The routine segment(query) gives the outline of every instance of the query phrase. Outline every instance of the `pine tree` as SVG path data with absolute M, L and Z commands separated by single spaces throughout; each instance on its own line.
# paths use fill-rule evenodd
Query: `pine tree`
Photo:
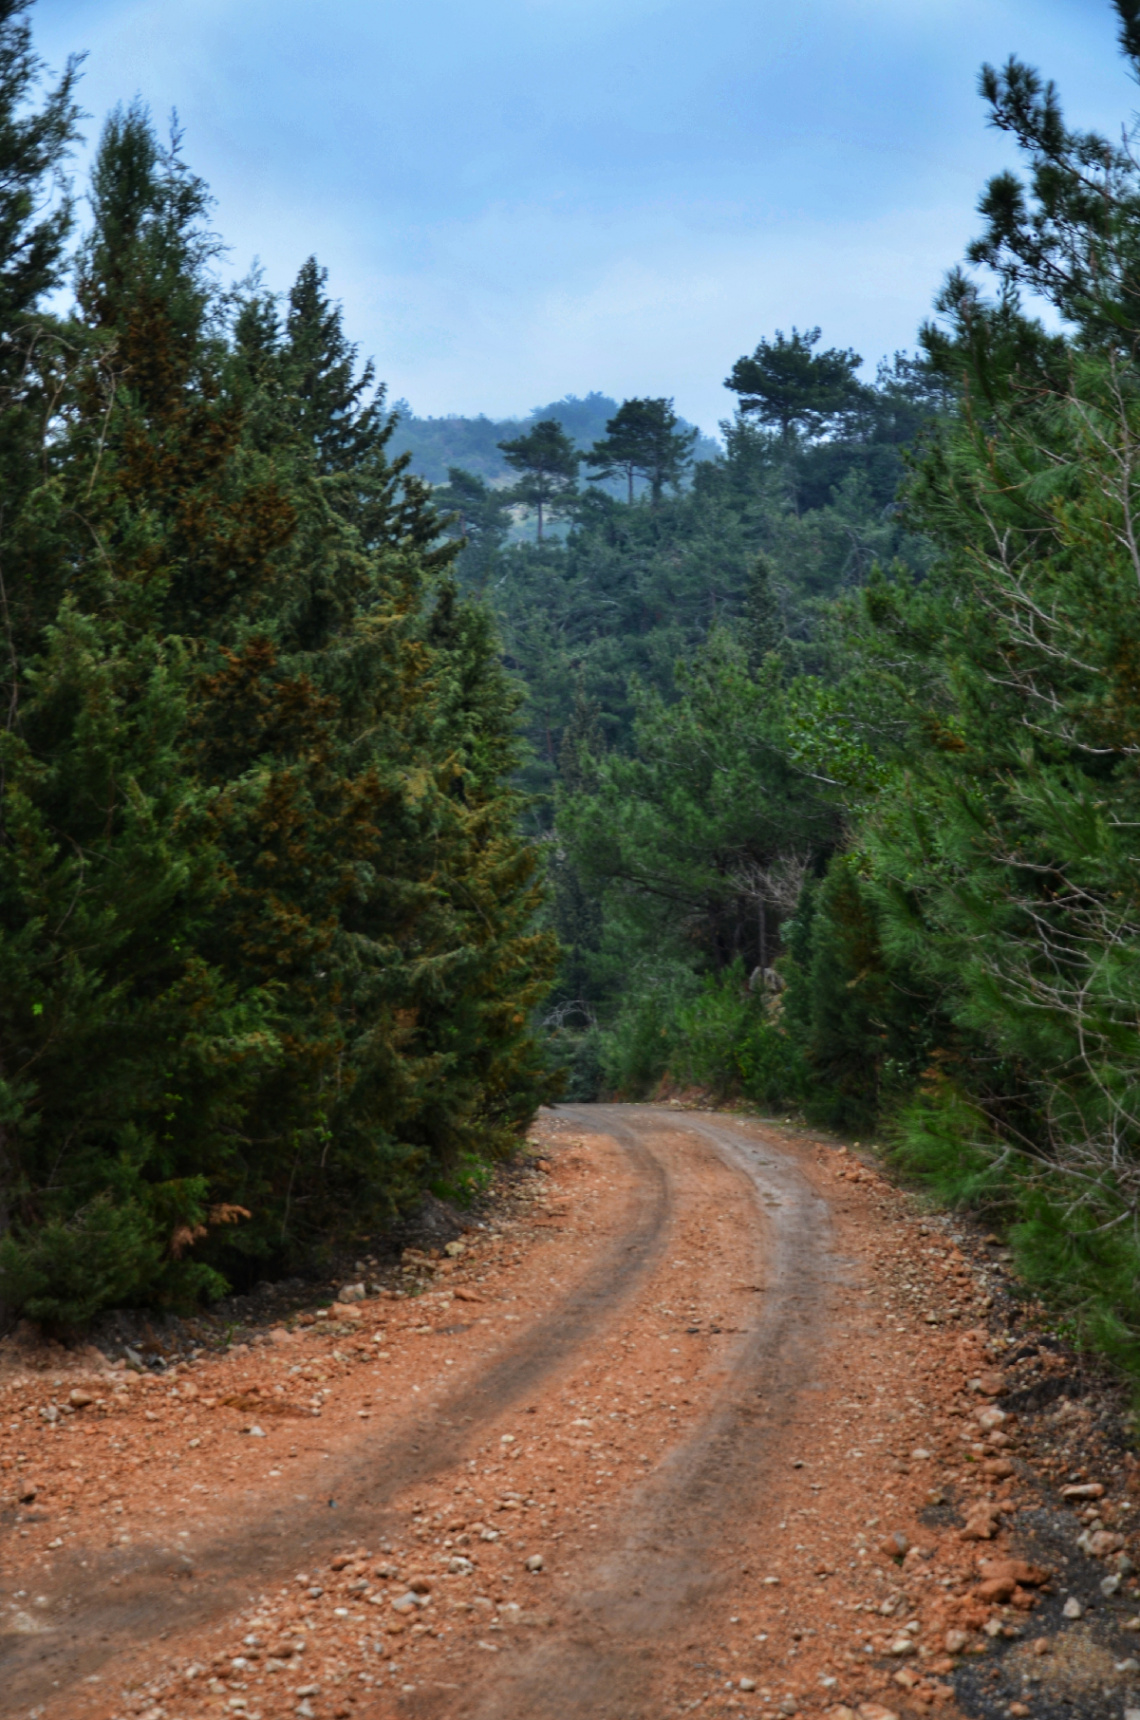
M 1140 1216 L 1140 941 L 1134 857 L 1140 632 L 1131 476 L 1140 423 L 1135 343 L 1135 260 L 1140 218 L 1136 168 L 1126 148 L 1066 127 L 1055 91 L 1017 61 L 985 78 L 997 123 L 1014 131 L 1029 163 L 1027 184 L 1007 173 L 991 183 L 984 207 L 989 229 L 973 253 L 999 270 L 1002 292 L 991 304 L 964 275 L 952 276 L 941 302 L 943 326 L 925 336 L 933 361 L 956 382 L 961 404 L 923 460 L 908 505 L 939 545 L 940 556 L 924 586 L 873 585 L 867 599 L 898 701 L 889 727 L 881 703 L 865 727 L 881 751 L 893 727 L 895 759 L 860 829 L 864 885 L 896 992 L 925 992 L 935 1030 L 920 1087 L 896 1124 L 903 1154 L 944 1196 L 984 1200 L 1008 1220 L 1024 1273 L 1072 1306 L 1088 1333 L 1140 1366 L 1140 1303 L 1136 1294 Z M 1047 331 L 1019 304 L 1023 283 L 1047 295 L 1074 335 Z M 1126 50 L 1138 68 L 1135 6 L 1118 4 Z
M 611 753 L 596 763 L 596 781 L 561 804 L 558 827 L 584 880 L 606 890 L 608 932 L 619 937 L 627 962 L 633 949 L 661 958 L 695 958 L 701 970 L 719 974 L 738 960 L 767 967 L 776 948 L 781 912 L 771 893 L 764 932 L 756 908 L 757 883 L 783 858 L 827 851 L 836 839 L 836 818 L 809 778 L 788 755 L 772 683 L 751 674 L 738 641 L 718 630 L 693 662 L 676 671 L 677 696 L 671 701 L 639 688 L 635 757 Z
M 462 546 L 455 566 L 465 585 L 482 590 L 499 562 L 510 528 L 509 502 L 503 490 L 490 487 L 483 478 L 453 465 L 448 470 L 448 484 L 433 489 L 432 500 L 445 522 L 448 512 L 453 510 L 449 528 L 461 538 Z
M 627 480 L 629 504 L 633 503 L 635 478 L 642 477 L 649 482 L 652 506 L 658 508 L 665 485 L 680 486 L 684 473 L 692 461 L 692 450 L 698 436 L 697 430 L 678 431 L 679 422 L 670 399 L 635 399 L 625 400 L 615 416 L 607 422 L 605 439 L 595 442 L 585 461 L 596 470 L 590 475 L 596 479 L 607 479 L 619 471 Z
M 603 917 L 598 895 L 588 890 L 560 832 L 555 835 L 550 865 L 552 886 L 551 921 L 562 948 L 562 958 L 551 1004 L 558 1013 L 559 1025 L 565 1027 L 569 1018 L 577 1017 L 577 1026 L 592 1023 L 599 992 L 592 969 L 600 947 Z M 559 756 L 559 793 L 570 800 L 595 788 L 594 763 L 605 751 L 598 704 L 587 697 L 579 679 L 569 722 L 564 731 Z
M 581 457 L 556 419 L 541 420 L 529 432 L 498 444 L 508 464 L 521 475 L 512 493 L 517 499 L 537 509 L 537 542 L 543 542 L 544 516 L 561 511 L 574 493 Z
M 987 230 L 967 249 L 968 260 L 994 269 L 1011 292 L 1027 287 L 1047 299 L 1067 322 L 1081 329 L 1083 339 L 1113 346 L 1134 341 L 1140 322 L 1140 186 L 1129 136 L 1118 142 L 1066 125 L 1056 86 L 1013 56 L 1002 69 L 984 65 L 980 81 L 993 126 L 1013 137 L 1025 163 L 1025 178 L 1008 169 L 990 179 L 980 203 Z M 1140 13 L 1134 0 L 1114 0 L 1121 47 L 1134 76 L 1140 64 Z
M 724 385 L 740 397 L 740 412 L 762 424 L 774 426 L 785 443 L 791 442 L 797 433 L 816 436 L 840 422 L 863 403 L 865 391 L 855 375 L 863 360 L 852 350 L 830 349 L 814 352 L 822 334 L 818 327 L 802 333 L 794 327 L 790 340 L 779 329 L 773 341 L 762 339 L 752 354 L 738 359 Z

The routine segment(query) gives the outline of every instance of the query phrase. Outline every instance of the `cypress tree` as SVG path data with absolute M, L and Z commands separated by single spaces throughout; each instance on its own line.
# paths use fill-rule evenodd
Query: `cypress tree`
M 117 116 L 108 129 L 94 182 L 103 231 L 116 237 L 116 276 L 102 275 L 98 237 L 88 254 L 89 323 L 70 325 L 56 361 L 67 434 L 26 452 L 40 469 L 40 486 L 26 485 L 32 533 L 17 518 L 13 577 L 36 588 L 14 591 L 11 611 L 26 622 L 52 593 L 57 607 L 32 628 L 7 622 L 12 695 L 3 746 L 4 826 L 0 854 L 0 933 L 7 982 L 0 1024 L 6 1233 L 0 1246 L 0 1284 L 6 1304 L 58 1322 L 82 1319 L 110 1299 L 190 1295 L 218 1284 L 205 1262 L 186 1259 L 186 1242 L 234 1216 L 215 1197 L 257 1068 L 277 1055 L 264 998 L 238 995 L 200 949 L 222 886 L 200 792 L 183 767 L 182 741 L 190 683 L 187 651 L 161 625 L 173 585 L 155 521 L 164 501 L 165 461 L 146 434 L 146 402 L 171 396 L 168 361 L 187 307 L 162 322 L 158 298 L 136 292 L 133 244 L 153 242 L 155 259 L 167 257 L 166 234 L 141 233 L 159 175 L 158 157 L 133 116 Z M 159 496 L 143 522 L 132 517 L 123 490 L 145 472 Z M 109 315 L 116 287 L 135 317 Z

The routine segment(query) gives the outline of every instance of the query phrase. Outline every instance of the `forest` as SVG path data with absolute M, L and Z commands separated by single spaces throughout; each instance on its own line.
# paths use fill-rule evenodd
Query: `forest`
M 700 439 L 667 399 L 587 396 L 512 422 L 403 419 L 354 345 L 317 258 L 280 294 L 255 277 L 227 287 L 207 188 L 138 102 L 105 121 L 82 218 L 66 173 L 79 122 L 74 64 L 53 84 L 37 62 L 27 4 L 0 0 L 0 104 L 7 169 L 0 183 L 0 611 L 5 724 L 0 740 L 0 1296 L 4 1311 L 67 1327 L 121 1302 L 181 1306 L 366 1233 L 428 1188 L 463 1198 L 545 1102 L 695 1089 L 883 1142 L 903 1174 L 944 1202 L 973 1204 L 1010 1237 L 1024 1281 L 1064 1298 L 1076 1331 L 1140 1368 L 1140 865 L 1133 851 L 1140 778 L 1140 170 L 1130 143 L 1070 128 L 1055 87 L 1017 59 L 981 74 L 991 118 L 1022 161 L 982 189 L 980 235 L 946 281 L 916 347 L 877 366 L 810 325 L 766 332 L 727 366 L 723 444 Z M 1115 0 L 1121 51 L 1140 76 L 1140 0 Z

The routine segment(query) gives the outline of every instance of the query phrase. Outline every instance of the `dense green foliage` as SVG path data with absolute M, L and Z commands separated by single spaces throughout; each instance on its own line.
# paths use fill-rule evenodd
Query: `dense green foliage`
M 625 751 L 631 744 L 635 707 L 631 677 L 672 699 L 674 664 L 689 660 L 716 626 L 734 623 L 761 597 L 791 662 L 814 666 L 821 658 L 821 604 L 862 583 L 876 561 L 923 569 L 930 547 L 901 519 L 895 504 L 906 448 L 940 407 L 946 386 L 918 362 L 901 358 L 883 367 L 843 438 L 779 436 L 739 416 L 726 426 L 726 452 L 716 460 L 698 461 L 683 489 L 664 493 L 655 507 L 648 491 L 632 504 L 589 487 L 566 502 L 573 524 L 564 542 L 512 543 L 498 493 L 459 469 L 434 499 L 452 509 L 471 535 L 456 567 L 463 586 L 486 594 L 494 607 L 510 667 L 523 676 L 530 696 L 524 713 L 532 752 L 523 781 L 539 797 L 554 795 L 561 744 L 579 689 L 595 704 L 605 745 Z
M 0 525 L 3 820 L 0 832 L 0 1293 L 8 1310 L 72 1323 L 117 1300 L 183 1301 L 367 1230 L 423 1186 L 508 1147 L 549 1085 L 529 1022 L 552 968 L 553 940 L 534 925 L 540 897 L 537 852 L 518 833 L 516 706 L 487 611 L 459 595 L 427 487 L 386 451 L 394 426 L 369 367 L 361 368 L 315 261 L 304 267 L 282 311 L 257 282 L 226 295 L 215 286 L 207 191 L 137 106 L 107 121 L 91 178 L 92 226 L 71 258 L 67 199 L 39 216 L 74 127 L 70 78 L 33 113 L 37 73 L 22 5 L 0 6 L 5 148 L 0 348 L 6 367 L 0 417 L 6 488 Z M 44 297 L 73 271 L 74 308 L 51 315 Z
M 530 431 L 499 443 L 504 459 L 517 475 L 508 497 L 535 511 L 537 526 L 537 543 L 543 544 L 544 520 L 564 511 L 576 492 L 577 473 L 581 458 L 570 438 L 555 419 L 540 420 Z
M 635 398 L 625 401 L 605 426 L 605 435 L 595 442 L 585 457 L 595 483 L 619 474 L 625 479 L 628 504 L 634 502 L 636 481 L 640 478 L 649 486 L 650 506 L 657 507 L 667 484 L 679 489 L 692 459 L 692 451 L 699 435 L 695 429 L 682 429 L 671 400 Z
M 790 340 L 779 330 L 772 342 L 762 338 L 752 355 L 738 358 L 725 384 L 739 396 L 741 411 L 759 423 L 777 430 L 784 441 L 799 433 L 817 434 L 838 426 L 860 406 L 864 392 L 856 374 L 863 361 L 853 350 L 830 349 L 819 353 L 814 352 L 822 333 L 818 327 L 804 333 L 794 328 Z

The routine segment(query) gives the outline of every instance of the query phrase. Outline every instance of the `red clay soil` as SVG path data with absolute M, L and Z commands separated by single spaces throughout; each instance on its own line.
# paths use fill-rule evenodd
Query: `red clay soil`
M 1015 1637 L 1026 1653 L 1025 1697 L 1000 1712 L 1034 1714 L 1033 1617 L 1049 1572 L 1010 1557 L 1009 1537 L 1025 1489 L 1037 1485 L 1016 1421 L 991 1403 L 1004 1382 L 983 1322 L 989 1293 L 947 1230 L 844 1149 L 799 1131 L 721 1115 L 617 1105 L 545 1113 L 532 1135 L 538 1153 L 509 1214 L 421 1272 L 413 1294 L 380 1295 L 152 1379 L 83 1355 L 6 1346 L 0 1352 L 0 1488 L 6 1537 L 0 1572 L 1 1713 L 53 1720 L 459 1717 L 469 1720 L 645 1720 L 675 1713 L 861 1716 L 955 1714 L 954 1670 Z

